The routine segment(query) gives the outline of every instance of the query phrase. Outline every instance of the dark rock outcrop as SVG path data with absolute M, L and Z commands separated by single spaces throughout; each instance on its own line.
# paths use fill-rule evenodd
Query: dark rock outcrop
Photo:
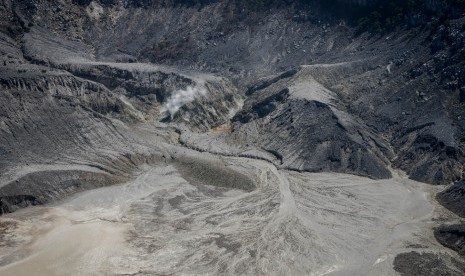
M 29 195 L 15 195 L 13 196 L 4 196 L 0 197 L 0 214 L 4 214 L 13 212 L 18 209 L 20 208 L 24 208 L 29 206 L 33 206 L 43 204 L 33 196 Z
M 346 172 L 376 178 L 389 178 L 391 174 L 387 168 L 387 160 L 382 156 L 389 153 L 383 141 L 372 132 L 369 128 L 358 123 L 356 119 L 347 113 L 337 94 L 329 90 L 313 79 L 314 70 L 310 68 L 301 68 L 296 72 L 286 73 L 256 86 L 253 93 L 247 99 L 242 110 L 233 119 L 233 130 L 231 140 L 255 145 L 280 157 L 283 167 L 294 170 L 315 172 L 322 171 L 329 171 Z
M 437 194 L 436 198 L 441 204 L 453 212 L 462 217 L 465 217 L 465 181 L 459 181 L 454 184 L 445 190 Z
M 394 261 L 394 269 L 402 275 L 407 276 L 421 275 L 430 276 L 458 276 L 463 275 L 463 271 L 465 271 L 465 263 L 455 258 L 449 258 L 432 253 L 427 253 L 410 252 L 397 255 Z
M 457 225 L 441 226 L 435 230 L 435 236 L 438 241 L 443 245 L 452 249 L 462 255 L 465 255 L 465 224 L 461 224 Z

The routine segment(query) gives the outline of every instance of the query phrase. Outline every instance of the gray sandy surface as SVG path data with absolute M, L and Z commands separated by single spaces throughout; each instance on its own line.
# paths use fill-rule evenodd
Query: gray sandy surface
M 386 180 L 374 180 L 345 174 L 327 173 L 300 173 L 277 169 L 268 162 L 244 158 L 221 158 L 223 169 L 249 173 L 256 186 L 253 190 L 244 190 L 187 182 L 183 176 L 183 166 L 176 162 L 143 167 L 135 180 L 119 185 L 83 192 L 57 204 L 24 209 L 0 218 L 0 225 L 7 225 L 2 236 L 0 262 L 0 275 L 219 275 L 396 275 L 392 263 L 397 254 L 411 251 L 414 247 L 432 250 L 441 250 L 429 231 L 436 208 L 430 200 L 434 187 L 415 182 L 399 176 Z M 202 162 L 211 162 L 215 159 L 186 152 L 192 158 L 200 158 Z

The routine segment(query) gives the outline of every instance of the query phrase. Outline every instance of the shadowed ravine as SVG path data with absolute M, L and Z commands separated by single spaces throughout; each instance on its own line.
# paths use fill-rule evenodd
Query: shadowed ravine
M 143 167 L 135 180 L 121 185 L 102 188 L 81 193 L 68 200 L 52 205 L 27 209 L 1 217 L 0 223 L 12 225 L 2 242 L 1 275 L 61 275 L 65 274 L 80 275 L 206 275 L 229 274 L 268 275 L 396 275 L 392 267 L 393 257 L 411 247 L 423 245 L 436 247 L 436 243 L 427 229 L 435 209 L 428 199 L 433 188 L 398 176 L 388 180 L 374 180 L 350 175 L 330 173 L 300 173 L 277 169 L 267 162 L 244 158 L 223 158 L 228 167 L 248 172 L 255 178 L 256 188 L 250 191 L 203 185 L 199 183 L 192 185 L 183 178 L 175 163 Z

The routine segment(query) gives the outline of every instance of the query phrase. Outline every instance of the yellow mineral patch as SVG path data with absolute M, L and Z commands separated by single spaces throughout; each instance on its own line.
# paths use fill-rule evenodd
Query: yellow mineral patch
M 210 130 L 209 133 L 213 134 L 220 133 L 229 132 L 231 129 L 231 125 L 229 124 L 223 124 Z

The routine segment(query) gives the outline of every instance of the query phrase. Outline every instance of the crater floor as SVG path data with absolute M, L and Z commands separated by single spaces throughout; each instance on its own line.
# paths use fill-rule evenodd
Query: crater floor
M 413 251 L 447 251 L 435 242 L 431 229 L 436 209 L 430 198 L 437 188 L 398 176 L 385 180 L 375 180 L 351 175 L 331 173 L 301 173 L 277 169 L 268 162 L 246 158 L 222 157 L 227 168 L 247 172 L 255 177 L 257 188 L 244 190 L 188 182 L 175 165 L 168 163 L 142 167 L 136 178 L 128 183 L 82 192 L 64 201 L 52 205 L 28 208 L 0 217 L 0 230 L 4 232 L 0 244 L 0 275 L 219 275 L 396 275 L 392 264 L 396 254 Z

